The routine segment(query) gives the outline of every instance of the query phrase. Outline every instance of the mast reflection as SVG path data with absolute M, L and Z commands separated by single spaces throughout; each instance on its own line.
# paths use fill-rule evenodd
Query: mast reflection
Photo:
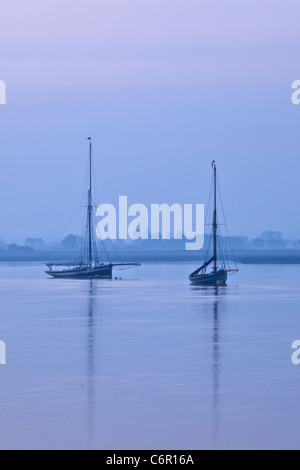
M 213 313 L 213 354 L 212 358 L 213 368 L 213 446 L 216 450 L 218 443 L 219 419 L 219 399 L 220 377 L 220 334 L 219 327 L 220 329 L 219 318 L 219 303 L 218 298 L 219 292 L 219 288 L 215 286 L 214 290 Z
M 95 336 L 94 327 L 95 289 L 94 280 L 89 280 L 88 301 L 88 316 L 87 314 L 88 322 L 87 355 L 87 379 L 88 401 L 88 449 L 93 450 L 94 446 L 94 426 L 95 404 L 95 385 L 94 381 L 95 375 Z
M 220 393 L 221 383 L 220 379 L 221 371 L 221 335 L 220 331 L 221 325 L 220 312 L 221 306 L 220 302 L 223 295 L 226 295 L 227 291 L 227 287 L 211 286 L 204 287 L 192 287 L 192 289 L 200 292 L 202 297 L 206 298 L 204 307 L 206 312 L 208 313 L 212 323 L 212 336 L 211 340 L 212 348 L 211 356 L 212 372 L 212 445 L 213 449 L 217 449 L 218 447 L 219 427 L 220 419 Z

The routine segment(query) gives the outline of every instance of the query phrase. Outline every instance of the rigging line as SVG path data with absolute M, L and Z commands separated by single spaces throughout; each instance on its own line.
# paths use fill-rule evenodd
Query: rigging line
M 217 177 L 217 181 L 219 192 L 221 204 L 223 215 L 225 222 L 226 231 L 229 245 L 231 253 L 233 257 L 233 261 L 236 267 L 237 267 L 237 263 L 236 260 L 232 246 L 229 235 L 227 223 L 224 209 L 222 197 L 221 198 L 220 186 L 218 178 Z
M 110 198 L 114 205 L 117 207 L 113 196 L 111 191 L 107 180 L 101 166 L 100 159 L 96 157 L 94 160 L 96 163 L 96 167 L 98 168 L 104 182 Z M 116 255 L 118 260 L 122 263 L 122 258 L 115 245 L 111 239 L 108 239 L 110 244 L 111 244 L 112 248 Z M 97 197 L 98 195 L 98 200 L 100 201 L 99 193 L 96 178 L 96 176 L 94 176 L 95 182 L 95 192 Z M 110 259 L 105 245 L 103 242 L 103 246 L 107 255 L 110 261 Z M 95 175 L 96 173 L 97 172 L 92 173 Z
M 220 227 L 219 218 L 219 213 L 218 211 L 217 218 L 217 234 L 218 248 L 218 252 L 222 255 L 223 255 L 222 250 L 222 235 Z
M 207 232 L 206 239 L 207 237 L 209 241 L 207 246 L 204 258 L 204 260 L 207 259 L 211 258 L 210 254 L 211 248 L 213 237 L 213 229 L 211 229 L 211 230 L 208 234 Z
M 206 237 L 204 238 L 208 239 L 208 243 L 207 245 L 205 254 L 204 259 L 208 259 L 209 254 L 211 249 L 212 237 L 213 236 L 212 229 L 210 232 L 206 233 Z
M 95 151 L 93 153 L 94 157 L 92 160 L 92 176 L 93 198 L 92 205 L 93 209 L 94 209 L 98 207 L 99 206 L 95 205 L 95 201 L 100 201 L 98 185 L 97 182 L 98 182 L 96 174 L 97 165 L 94 163 L 98 161 Z M 95 261 L 99 262 L 100 258 L 99 253 L 100 248 L 98 249 L 97 239 L 95 234 L 94 231 L 95 226 L 96 228 L 97 223 L 95 211 L 93 210 L 92 215 L 92 224 L 93 228 L 92 235 L 92 244 L 94 252 L 94 255 Z M 88 235 L 88 227 L 87 227 L 85 236 L 87 237 Z M 88 160 L 88 168 L 90 162 Z
M 115 253 L 118 260 L 118 261 L 122 262 L 123 261 L 121 256 L 116 247 L 113 241 L 109 238 L 108 237 L 108 242 L 112 248 L 112 249 Z M 103 246 L 108 257 L 109 261 L 111 261 L 111 260 L 108 254 L 109 253 L 108 248 L 106 250 L 106 246 L 103 240 L 99 240 L 103 242 Z M 96 224 L 96 219 L 95 222 Z
M 66 225 L 64 229 L 56 240 L 52 247 L 52 249 L 56 248 L 58 244 L 58 242 L 67 229 L 69 225 L 70 225 L 76 214 L 80 208 L 80 205 L 74 212 L 70 219 Z
M 86 238 L 88 227 L 88 222 L 87 217 L 85 214 L 81 219 L 82 223 L 80 227 L 85 227 L 84 229 L 82 228 L 81 233 L 81 241 L 79 249 L 77 253 L 77 259 L 85 263 L 87 262 L 87 247 Z
M 88 157 L 86 161 L 85 172 L 83 184 L 82 191 L 82 199 L 83 201 L 86 197 L 87 189 L 88 185 L 89 167 L 89 151 L 88 153 Z
M 99 262 L 98 252 L 97 247 L 95 239 L 93 242 L 94 256 L 94 260 L 97 265 Z
M 97 159 L 96 161 L 100 172 L 105 184 L 107 190 L 109 194 L 111 200 L 115 206 L 116 208 L 117 206 L 116 202 L 112 194 L 112 192 L 109 185 L 104 172 L 101 164 L 100 159 Z
M 220 249 L 221 256 L 224 264 L 227 265 L 225 264 L 229 265 L 229 262 L 227 256 L 226 248 L 225 244 L 225 240 L 222 233 L 220 231 L 219 233 L 219 243 L 221 248 Z
M 99 256 L 97 243 L 96 230 L 95 231 L 96 223 L 96 217 L 94 211 L 92 211 L 91 224 L 91 225 L 93 229 L 91 231 L 91 237 L 92 251 L 94 259 L 94 260 L 97 264 L 99 261 Z
M 103 243 L 101 243 L 103 247 L 107 257 L 108 260 L 111 264 L 111 260 L 105 245 L 104 241 L 102 240 L 101 242 Z
M 84 261 L 83 257 L 85 256 L 86 244 L 86 236 L 87 226 L 86 213 L 82 211 L 80 219 L 80 221 L 78 221 L 78 225 L 80 228 L 77 233 L 80 233 L 80 244 L 77 251 L 77 255 L 76 260 L 82 261 L 83 262 Z M 83 195 L 84 199 L 85 195 Z
M 89 236 L 89 217 L 86 213 L 82 216 L 81 233 L 81 238 L 82 238 L 81 242 L 77 256 L 78 259 L 83 259 L 85 256 L 87 262 L 89 255 L 89 250 L 87 241 Z M 82 194 L 82 201 L 86 200 L 87 192 L 87 188 L 89 187 L 90 167 L 90 148 L 88 152 L 88 157 L 86 161 L 84 181 L 83 185 Z M 92 240 L 92 248 L 94 251 L 94 255 L 95 259 L 98 259 L 98 254 L 94 242 L 94 234 L 92 234 L 93 239 Z M 92 186 L 94 179 L 94 172 L 92 172 Z M 86 209 L 88 206 L 85 204 L 83 207 Z M 93 160 L 92 163 L 93 165 Z
M 213 182 L 213 175 L 211 179 L 211 180 L 209 196 L 208 195 L 207 208 L 205 220 L 205 223 L 207 223 L 209 212 L 210 214 L 210 210 L 212 201 Z
M 227 257 L 227 252 L 225 242 L 225 238 L 220 228 L 219 229 L 218 231 L 219 235 L 219 247 L 220 257 L 223 261 L 223 263 L 229 265 L 229 263 Z M 218 186 L 218 193 L 219 199 L 222 202 L 220 190 L 219 184 Z M 221 225 L 218 220 L 218 226 Z
M 98 187 L 96 174 L 100 173 L 104 181 L 106 187 L 109 193 L 111 199 L 113 203 L 115 203 L 112 196 L 110 189 L 101 166 L 101 159 L 99 158 L 98 157 L 97 151 L 94 150 L 94 158 L 93 160 L 94 168 L 97 170 L 93 172 L 94 185 L 95 187 L 95 192 L 98 198 L 98 200 L 102 200 L 99 197 L 99 191 Z
M 208 244 L 205 256 L 207 258 L 205 259 L 211 258 L 210 254 L 211 250 L 211 248 L 213 240 L 213 223 L 211 226 L 211 229 L 209 233 L 208 234 L 209 243 Z
M 108 239 L 113 249 L 114 250 L 117 257 L 120 262 L 124 262 L 123 261 L 117 249 L 114 244 L 114 242 L 110 239 Z
M 76 234 L 80 234 L 80 244 L 77 249 L 76 252 L 77 250 L 75 261 L 81 261 L 82 257 L 80 256 L 82 252 L 82 245 L 84 241 L 83 233 L 82 230 L 82 226 L 84 226 L 84 218 L 81 214 L 81 216 L 77 218 L 80 219 L 77 221 Z M 82 209 L 82 205 L 84 197 L 84 195 L 82 195 L 82 201 L 81 199 L 79 210 Z
M 208 236 L 209 241 L 206 251 L 205 255 L 204 260 L 206 260 L 212 257 L 209 254 L 211 250 L 212 238 L 212 233 L 209 233 Z
M 53 245 L 52 248 L 53 249 L 57 248 L 58 243 L 62 236 L 64 234 L 68 227 L 71 223 L 79 209 L 80 209 L 84 198 L 84 194 L 82 192 L 82 195 L 79 206 L 76 209 L 68 222 L 61 233 L 60 234 Z
M 208 218 L 211 214 L 210 215 L 212 202 L 213 181 L 213 176 L 212 174 L 211 180 L 210 189 L 207 202 L 205 218 L 205 226 L 212 225 L 207 223 L 208 219 Z M 210 250 L 211 242 L 210 233 L 208 234 L 206 234 L 205 239 L 208 235 L 209 239 L 209 243 L 204 256 L 200 253 L 199 256 L 200 261 L 207 259 Z

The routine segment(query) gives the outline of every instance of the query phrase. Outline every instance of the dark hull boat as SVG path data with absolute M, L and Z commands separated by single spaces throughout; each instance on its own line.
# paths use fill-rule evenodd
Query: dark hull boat
M 59 263 L 53 262 L 45 263 L 49 270 L 45 272 L 50 276 L 57 279 L 113 279 L 113 267 L 129 267 L 140 266 L 140 263 L 108 263 L 106 264 L 99 261 L 94 233 L 95 234 L 93 217 L 94 215 L 93 211 L 94 207 L 92 197 L 92 145 L 91 138 L 89 138 L 90 143 L 89 162 L 89 183 L 88 198 L 86 232 L 86 242 L 76 261 L 72 262 Z
M 88 279 L 112 279 L 112 272 L 113 266 L 112 264 L 100 266 L 88 267 L 90 266 L 82 267 L 74 267 L 71 269 L 66 269 L 59 271 L 52 271 L 52 266 L 59 266 L 56 264 L 48 263 L 47 265 L 50 269 L 46 273 L 54 278 L 59 278 Z
M 227 261 L 228 266 L 226 266 L 226 260 L 220 260 L 218 256 L 218 249 L 217 245 L 218 239 L 218 228 L 217 205 L 217 176 L 216 163 L 214 162 L 212 163 L 214 174 L 214 200 L 213 223 L 212 225 L 213 229 L 212 238 L 213 236 L 213 256 L 208 259 L 208 255 L 207 257 L 208 261 L 204 262 L 205 263 L 188 277 L 193 285 L 212 286 L 225 286 L 227 282 L 228 273 L 234 273 L 238 271 L 237 267 L 236 269 L 231 269 Z M 207 272 L 207 270 L 212 265 L 212 269 L 210 273 Z
M 190 277 L 190 281 L 194 284 L 202 285 L 215 286 L 222 286 L 226 285 L 227 279 L 227 271 L 223 270 L 218 270 L 220 271 L 209 273 L 211 274 L 191 274 Z

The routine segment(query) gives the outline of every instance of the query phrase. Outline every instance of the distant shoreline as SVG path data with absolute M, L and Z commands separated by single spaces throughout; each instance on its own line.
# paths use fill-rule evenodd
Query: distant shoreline
M 145 251 L 120 252 L 118 258 L 115 252 L 109 253 L 110 260 L 104 255 L 103 262 L 111 261 L 119 263 L 120 259 L 124 262 L 134 261 L 149 262 L 201 262 L 204 253 L 188 251 Z M 300 250 L 286 250 L 266 250 L 262 251 L 256 250 L 235 251 L 235 262 L 243 264 L 300 264 Z M 58 252 L 37 251 L 26 254 L 17 254 L 9 253 L 1 254 L 0 258 L 0 262 L 32 262 L 71 261 L 76 257 L 76 254 L 69 252 Z

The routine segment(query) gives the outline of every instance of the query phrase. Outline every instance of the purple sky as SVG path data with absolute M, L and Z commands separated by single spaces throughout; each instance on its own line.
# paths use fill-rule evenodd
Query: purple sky
M 135 0 L 106 0 L 84 1 L 72 0 L 30 1 L 12 0 L 1 5 L 1 41 L 3 57 L 1 67 L 10 85 L 62 86 L 73 85 L 82 86 L 89 84 L 113 87 L 135 86 L 148 81 L 151 86 L 161 86 L 176 85 L 181 87 L 224 82 L 235 83 L 286 79 L 287 69 L 293 75 L 298 73 L 296 56 L 299 33 L 298 21 L 299 1 L 265 0 L 210 0 L 206 1 L 192 0 Z
M 85 138 L 92 134 L 96 150 L 115 199 L 120 195 L 128 195 L 131 203 L 206 203 L 211 173 L 211 159 L 217 159 L 230 233 L 235 234 L 258 235 L 266 229 L 280 230 L 287 236 L 300 237 L 300 222 L 297 218 L 299 197 L 300 149 L 300 108 L 291 104 L 291 82 L 300 78 L 298 45 L 300 41 L 300 5 L 298 0 L 206 0 L 106 0 L 43 0 L 4 0 L 1 5 L 1 48 L 0 79 L 7 83 L 7 106 L 0 106 L 1 139 L 0 206 L 1 226 L 0 237 L 57 236 L 80 201 L 87 150 Z M 104 192 L 104 202 L 111 202 Z

